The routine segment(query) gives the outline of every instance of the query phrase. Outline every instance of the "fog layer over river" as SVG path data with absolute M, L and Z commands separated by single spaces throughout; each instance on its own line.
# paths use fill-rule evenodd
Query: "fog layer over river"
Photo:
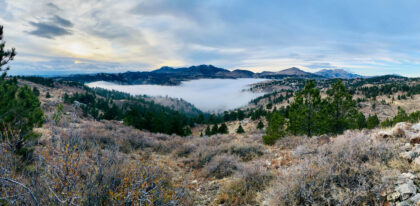
M 253 93 L 248 90 L 250 84 L 256 83 L 266 80 L 262 79 L 240 78 L 242 79 L 204 79 L 185 81 L 180 85 L 176 86 L 148 85 L 122 85 L 101 81 L 89 83 L 86 86 L 93 87 L 97 87 L 124 92 L 134 95 L 163 96 L 167 96 L 175 98 L 181 98 L 195 105 L 200 110 L 208 112 L 219 112 L 244 106 L 249 103 L 249 101 L 264 94 L 265 93 Z

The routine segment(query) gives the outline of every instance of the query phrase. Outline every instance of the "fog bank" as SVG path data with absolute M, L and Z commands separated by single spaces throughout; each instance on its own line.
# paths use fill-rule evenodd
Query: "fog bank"
M 242 79 L 203 79 L 187 81 L 182 82 L 182 84 L 178 86 L 145 85 L 122 85 L 101 81 L 89 83 L 87 86 L 92 87 L 97 87 L 124 92 L 134 95 L 165 96 L 176 98 L 181 98 L 195 105 L 199 109 L 206 112 L 220 112 L 244 106 L 251 100 L 265 93 L 253 93 L 247 90 L 251 84 L 263 81 L 265 79 L 252 79 L 244 78 Z

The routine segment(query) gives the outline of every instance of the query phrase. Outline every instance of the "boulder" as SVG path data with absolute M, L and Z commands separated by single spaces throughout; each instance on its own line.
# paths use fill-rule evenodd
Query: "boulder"
M 411 123 L 405 122 L 400 122 L 396 124 L 394 128 L 400 128 L 404 130 L 411 130 L 413 126 Z
M 414 159 L 413 163 L 415 168 L 419 170 L 420 170 L 420 157 L 416 157 L 418 158 Z
M 397 203 L 397 206 L 408 206 L 419 205 L 420 201 L 420 194 L 417 194 L 415 195 L 409 199 L 405 201 Z
M 383 131 L 380 132 L 378 132 L 375 136 L 377 137 L 375 138 L 384 139 L 390 138 L 392 137 L 392 133 Z
M 417 153 L 418 157 L 420 154 L 420 144 L 415 144 L 415 146 L 410 150 L 413 152 Z
M 413 148 L 412 147 L 410 143 L 407 143 L 402 146 L 400 148 L 401 151 L 409 151 Z
M 401 194 L 401 199 L 404 200 L 408 199 L 409 198 L 413 195 L 416 194 L 417 190 L 415 185 L 414 185 L 413 181 L 408 181 L 407 183 L 397 186 L 395 190 Z
M 403 173 L 400 175 L 403 179 L 404 178 L 408 179 L 413 180 L 417 178 L 414 174 L 410 173 Z
M 417 124 L 416 124 L 412 126 L 412 130 L 419 131 L 420 131 L 420 123 L 419 123 Z
M 416 153 L 412 151 L 406 151 L 408 152 L 403 152 L 399 154 L 400 157 L 406 160 L 411 162 L 413 159 L 417 157 L 417 153 Z
M 395 201 L 400 198 L 401 194 L 398 192 L 393 192 L 387 196 L 387 200 L 390 201 Z

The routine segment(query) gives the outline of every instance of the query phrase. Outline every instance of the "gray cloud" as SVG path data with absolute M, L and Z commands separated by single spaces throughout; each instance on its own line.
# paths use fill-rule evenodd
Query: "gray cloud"
M 55 16 L 44 22 L 30 22 L 31 25 L 35 27 L 35 29 L 27 33 L 40 37 L 52 39 L 58 36 L 60 36 L 72 34 L 71 30 L 69 28 L 73 27 L 73 23 L 68 20 L 61 17 L 57 15 L 55 15 Z
M 64 27 L 72 27 L 73 25 L 73 23 L 66 19 L 62 18 L 59 16 L 55 15 L 53 19 L 53 22 L 60 25 Z
M 48 7 L 58 10 L 61 10 L 57 5 L 51 2 L 45 5 L 49 6 Z

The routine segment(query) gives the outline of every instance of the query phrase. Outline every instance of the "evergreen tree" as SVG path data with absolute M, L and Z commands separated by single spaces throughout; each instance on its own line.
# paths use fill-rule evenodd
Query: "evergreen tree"
M 205 131 L 205 135 L 207 136 L 211 136 L 212 134 L 211 130 L 209 125 L 207 125 L 207 127 Z
M 294 135 L 301 134 L 305 134 L 310 137 L 315 134 L 320 133 L 320 124 L 322 123 L 321 119 L 321 115 L 323 115 L 321 111 L 321 101 L 320 90 L 316 88 L 315 82 L 309 79 L 305 85 L 304 89 L 296 94 L 295 100 L 290 106 L 289 115 L 289 129 Z
M 33 89 L 32 90 L 34 94 L 38 97 L 39 97 L 40 93 L 40 92 L 37 87 L 33 87 Z
M 17 79 L 15 78 L 8 80 L 5 79 L 7 72 L 10 68 L 9 67 L 3 68 L 15 57 L 16 53 L 14 47 L 10 50 L 5 50 L 5 43 L 3 40 L 3 26 L 0 26 L 0 73 L 2 72 L 0 79 L 0 133 L 3 140 L 8 137 L 9 141 L 8 144 L 12 147 L 15 153 L 22 156 L 23 160 L 29 160 L 32 155 L 33 149 L 29 146 L 28 142 L 40 136 L 34 132 L 32 128 L 41 126 L 44 121 L 43 115 L 38 98 L 31 88 L 25 85 L 26 86 L 19 87 L 17 83 Z
M 264 128 L 264 125 L 262 121 L 259 121 L 257 125 L 257 129 L 261 129 L 260 130 Z
M 390 127 L 393 125 L 392 119 L 391 121 L 388 117 L 386 120 L 385 120 L 381 123 L 381 127 L 385 128 Z
M 331 132 L 334 134 L 340 134 L 344 132 L 344 130 L 354 127 L 357 121 L 356 116 L 357 116 L 356 103 L 352 98 L 352 96 L 347 90 L 341 80 L 339 80 L 333 84 L 331 89 L 328 92 L 328 104 L 330 112 L 323 114 L 329 114 L 328 121 L 331 126 Z
M 16 54 L 15 48 L 13 48 L 10 50 L 6 50 L 5 47 L 6 43 L 3 39 L 3 27 L 4 26 L 0 25 L 0 72 L 1 74 L 0 79 L 4 79 L 6 76 L 6 72 L 11 68 L 9 67 L 3 67 L 5 66 L 11 61 L 13 60 Z
M 213 135 L 218 133 L 218 125 L 215 123 L 212 128 L 211 130 L 211 134 Z
M 285 136 L 284 126 L 285 122 L 285 118 L 278 112 L 276 111 L 275 113 L 274 111 L 270 118 L 268 124 L 266 131 L 266 134 L 262 137 L 265 144 L 272 145 L 279 139 Z
M 218 130 L 219 133 L 224 134 L 228 134 L 229 133 L 227 125 L 224 123 L 222 123 Z
M 51 96 L 49 92 L 46 93 L 46 98 L 51 98 Z
M 240 124 L 236 131 L 238 134 L 242 134 L 246 132 L 245 131 L 241 125 L 242 124 Z
M 393 122 L 393 124 L 399 123 L 400 122 L 404 122 L 409 120 L 409 117 L 405 110 L 401 108 L 399 108 L 398 111 L 397 115 L 394 118 L 392 122 Z
M 372 116 L 369 115 L 368 119 L 367 120 L 367 128 L 370 129 L 376 128 L 380 123 L 378 116 L 376 114 Z
M 184 135 L 182 136 L 188 136 L 192 135 L 192 132 L 190 127 L 188 125 L 184 130 Z
M 361 113 L 361 112 L 357 114 L 357 125 L 358 129 L 361 129 L 359 130 L 366 128 L 367 126 L 366 118 L 363 113 Z

